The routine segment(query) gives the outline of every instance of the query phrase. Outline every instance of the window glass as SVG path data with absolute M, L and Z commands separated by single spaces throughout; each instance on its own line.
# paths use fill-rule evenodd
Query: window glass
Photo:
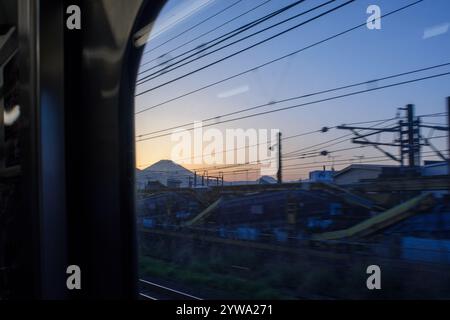
M 245 0 L 169 0 L 159 15 L 148 38 L 137 79 L 136 100 L 136 177 L 141 289 L 147 298 L 168 299 L 184 294 L 203 299 L 229 298 L 245 299 L 450 298 L 450 209 L 448 183 L 448 102 L 450 78 L 449 2 L 445 0 L 422 1 L 408 0 L 345 1 Z

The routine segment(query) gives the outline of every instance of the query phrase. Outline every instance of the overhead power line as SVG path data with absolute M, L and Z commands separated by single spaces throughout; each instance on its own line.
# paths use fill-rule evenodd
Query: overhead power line
M 448 116 L 448 113 L 436 113 L 434 114 L 426 115 L 418 116 L 423 118 L 426 117 L 438 117 L 436 118 Z
M 265 39 L 245 48 L 224 57 L 201 67 L 172 79 L 165 82 L 154 87 L 148 89 L 136 95 L 139 96 L 145 93 L 148 93 L 178 81 L 192 75 L 209 68 L 247 51 L 289 32 L 290 32 L 306 24 L 316 20 L 322 17 L 340 9 L 354 2 L 356 0 L 350 0 L 342 4 L 324 12 L 316 16 L 283 31 Z
M 317 129 L 319 130 L 315 130 L 311 131 L 284 137 L 280 140 L 284 141 L 289 140 L 296 138 L 303 137 L 316 133 L 324 133 L 323 129 Z M 248 146 L 237 148 L 230 149 L 218 152 L 215 154 L 224 154 L 224 153 L 237 151 L 245 149 L 249 149 L 260 146 L 260 145 L 265 144 L 267 143 L 265 142 L 261 143 L 260 143 Z M 192 160 L 204 157 L 204 155 L 199 155 L 201 156 L 194 156 L 176 160 L 180 162 L 188 160 Z M 207 168 L 211 169 L 211 167 L 206 167 L 204 168 L 197 168 L 196 171 L 206 170 Z M 379 120 L 377 124 L 378 125 L 385 123 L 386 121 L 379 123 L 383 120 Z M 317 155 L 317 151 L 315 149 L 315 152 L 311 152 L 311 154 Z M 330 147 L 335 145 L 337 144 L 333 144 L 325 147 Z M 333 152 L 338 152 L 336 151 L 330 151 L 330 153 Z M 347 135 L 345 136 L 350 136 L 351 134 Z M 284 156 L 283 154 L 283 158 L 285 158 Z M 347 140 L 343 141 L 346 142 Z M 322 144 L 317 144 L 320 145 Z M 318 156 L 313 156 L 316 157 Z M 139 165 L 142 166 L 144 165 Z
M 354 136 L 353 132 L 321 143 L 316 144 L 286 153 L 287 156 L 293 155 L 302 152 L 307 151 L 312 153 L 317 151 L 344 143 L 348 141 L 348 137 Z M 348 125 L 355 125 L 362 124 L 375 123 L 374 125 L 368 128 L 374 128 L 378 126 L 384 125 L 386 123 L 399 119 L 398 117 L 389 119 L 370 121 L 350 123 L 345 124 Z M 436 115 L 437 114 L 426 114 L 418 116 L 419 118 L 428 117 Z M 396 123 L 389 123 L 381 128 L 388 128 Z M 366 130 L 357 130 L 358 134 L 363 132 Z M 322 148 L 316 148 L 320 146 Z
M 191 91 L 146 108 L 135 113 L 137 115 L 167 104 L 178 100 L 210 88 L 228 81 L 242 76 L 249 73 L 277 62 L 281 61 L 297 54 L 304 51 L 334 39 L 365 26 L 366 26 L 366 22 L 363 23 L 351 28 L 333 35 L 307 46 L 267 62 L 233 75 Z M 419 0 L 415 2 L 390 12 L 386 14 L 382 15 L 380 19 L 387 17 L 407 9 L 426 0 Z M 144 91 L 136 95 L 136 97 L 140 96 L 148 92 Z
M 332 164 L 333 162 L 332 160 L 328 160 L 319 163 L 315 162 L 301 164 L 295 167 L 286 168 L 286 170 L 297 169 L 306 169 L 315 168 L 323 166 L 324 163 L 328 164 Z M 380 156 L 378 157 L 369 157 L 362 159 L 368 161 L 366 160 L 377 162 L 392 162 L 394 161 L 386 156 Z M 336 160 L 335 159 L 334 164 L 338 165 L 353 164 L 359 159 L 345 159 L 343 160 Z M 429 151 L 431 152 L 423 152 L 423 154 L 428 154 L 427 156 L 423 156 L 423 158 L 432 157 L 436 157 L 436 155 L 432 155 L 429 153 L 436 153 L 433 151 Z M 307 165 L 312 165 L 314 164 L 318 164 L 312 167 L 308 167 Z
M 283 136 L 282 141 L 290 140 L 296 138 L 307 136 L 316 133 L 324 132 L 322 131 L 324 130 L 320 129 L 318 130 L 310 131 L 302 133 L 284 137 Z M 242 147 L 229 149 L 222 151 L 216 153 L 218 154 L 222 154 L 228 152 L 237 151 L 245 149 L 249 149 L 254 148 L 267 143 L 263 142 L 265 143 L 260 143 Z M 192 160 L 204 157 L 203 153 L 202 155 L 189 157 L 180 159 L 175 160 L 179 162 L 180 162 L 188 160 Z M 316 146 L 325 144 L 331 141 L 331 142 L 336 140 L 336 138 L 321 144 L 316 144 L 318 145 Z M 350 136 L 353 134 L 347 134 L 347 135 L 337 138 L 340 139 Z M 146 165 L 150 165 L 152 163 L 145 163 L 147 164 L 142 164 L 138 167 L 142 167 Z M 198 171 L 202 170 L 202 168 L 198 169 L 197 167 L 196 171 Z M 337 144 L 332 144 L 334 145 L 327 146 L 325 147 L 329 147 Z M 348 140 L 348 139 L 344 141 L 343 142 L 349 141 Z
M 174 48 L 168 51 L 163 55 L 155 58 L 144 63 L 140 65 L 142 67 L 151 63 L 166 55 L 168 55 L 173 52 L 192 43 L 201 38 L 207 35 L 212 33 L 217 30 L 229 24 L 234 21 L 235 21 L 248 14 L 255 11 L 261 7 L 267 4 L 273 0 L 265 0 L 265 1 L 238 15 L 231 19 L 230 19 L 216 27 L 213 28 L 205 32 L 194 38 L 189 40 Z M 144 70 L 144 72 L 141 72 L 137 75 L 139 75 L 145 72 Z M 150 54 L 150 51 L 145 52 Z
M 206 122 L 250 111 L 273 105 L 291 101 L 323 94 L 346 89 L 363 85 L 365 84 L 378 82 L 416 73 L 427 71 L 446 66 L 450 66 L 450 62 L 446 63 L 424 68 L 418 69 L 411 71 L 396 74 L 387 76 L 381 78 L 375 79 L 369 81 L 359 82 L 334 88 L 319 91 L 307 94 L 305 94 L 288 98 L 270 102 L 270 103 L 261 104 L 251 107 L 205 119 L 202 120 L 202 122 Z M 186 123 L 188 124 L 179 125 L 168 128 L 155 131 L 149 133 L 143 134 L 138 135 L 137 137 L 142 138 L 147 136 L 156 134 L 161 133 L 167 131 L 179 129 L 191 125 L 191 123 Z
M 288 159 L 292 157 L 298 157 L 304 155 L 312 155 L 307 158 L 315 158 L 320 156 L 319 151 L 348 141 L 348 137 L 353 135 L 351 134 L 346 134 L 346 135 L 323 142 L 284 154 L 283 155 L 283 159 Z M 321 129 L 305 132 L 284 137 L 280 140 L 284 141 L 307 136 L 316 133 L 325 133 L 330 131 Z M 222 154 L 241 150 L 254 148 L 267 143 L 263 142 L 257 144 L 234 148 L 216 152 L 216 154 Z M 349 125 L 375 123 L 373 127 L 378 126 L 399 118 L 395 118 L 358 122 L 349 124 Z M 205 156 L 204 154 L 197 156 L 193 156 L 175 160 L 178 162 L 197 159 Z M 328 153 L 333 153 L 356 149 L 362 147 L 355 147 L 353 148 L 349 148 L 330 151 Z M 208 167 L 196 168 L 195 171 L 210 170 L 216 168 L 210 166 Z M 298 154 L 299 151 L 308 150 L 321 146 L 321 148 L 314 149 L 308 153 Z M 226 166 L 226 168 L 233 168 L 237 166 L 241 167 L 242 164 L 238 165 L 234 165 Z M 150 165 L 151 163 L 138 165 L 142 167 L 146 165 Z M 442 137 L 432 137 L 428 139 L 436 139 Z M 426 117 L 431 114 L 423 115 L 420 117 Z M 335 128 L 336 126 L 332 127 L 324 127 L 330 129 Z M 360 130 L 357 132 L 363 132 L 366 130 Z M 290 155 L 296 152 L 296 155 L 290 156 Z M 298 160 L 298 158 L 294 158 L 293 160 Z M 245 165 L 250 165 L 250 163 L 246 163 Z
M 353 164 L 360 159 L 343 159 L 341 160 L 329 160 L 318 162 L 312 162 L 294 165 L 286 166 L 284 167 L 283 171 L 290 171 L 294 170 L 298 171 L 304 169 L 310 169 L 323 167 L 323 165 L 332 164 L 338 165 L 340 166 L 349 164 Z M 392 162 L 394 161 L 386 156 L 377 156 L 375 157 L 367 157 L 363 159 L 366 161 L 379 163 L 382 162 Z M 252 173 L 256 173 L 260 171 L 259 167 L 254 169 L 240 169 L 232 171 L 227 171 L 221 172 L 225 176 L 230 174 L 243 173 L 247 172 Z M 423 152 L 423 154 L 427 154 L 423 158 L 437 157 L 430 153 L 434 153 L 433 150 L 428 152 Z M 216 174 L 216 170 L 208 170 L 208 173 Z
M 324 132 L 323 129 L 316 130 L 302 133 L 285 137 L 280 140 L 284 141 L 289 140 L 295 138 L 307 136 L 316 133 L 321 133 L 328 132 L 328 130 Z M 251 165 L 256 165 L 260 164 L 260 161 L 254 161 L 252 162 L 247 162 L 243 164 L 222 166 L 217 169 L 227 169 L 244 166 Z M 259 143 L 254 145 L 237 148 L 230 149 L 215 153 L 217 154 L 222 154 L 228 152 L 232 152 L 244 149 L 248 149 L 259 146 L 267 143 Z M 201 158 L 206 155 L 202 155 L 200 156 L 195 156 L 176 160 L 177 162 L 181 162 L 187 160 L 191 160 Z M 195 171 L 209 170 L 218 168 L 216 167 L 203 167 L 201 168 L 196 168 Z M 309 158 L 314 158 L 318 157 L 318 153 L 315 149 L 316 152 L 311 152 Z M 273 160 L 277 157 L 275 157 L 266 159 L 264 160 Z M 328 152 L 331 153 L 338 152 L 337 150 Z M 283 159 L 288 159 L 283 155 Z M 329 147 L 336 144 L 326 146 Z M 386 121 L 381 122 L 385 123 Z M 362 147 L 357 147 L 360 148 Z M 296 160 L 298 159 L 293 159 Z
M 204 47 L 197 51 L 195 48 L 186 53 L 181 54 L 169 60 L 169 62 L 173 61 L 189 53 L 193 52 L 193 53 L 169 65 L 164 67 L 159 70 L 145 76 L 138 80 L 137 84 L 140 85 L 146 82 L 150 81 L 175 70 L 215 53 L 256 36 L 269 30 L 314 11 L 337 0 L 330 0 L 303 12 L 274 24 L 261 30 L 257 31 L 211 51 L 207 52 L 210 49 L 221 43 L 223 43 L 235 36 L 246 31 L 250 28 L 256 27 L 254 25 L 249 27 L 239 31 L 239 32 L 210 45 Z M 144 72 L 150 71 L 162 65 L 158 65 L 148 69 Z M 198 56 L 205 51 L 205 54 Z M 265 21 L 261 21 L 257 23 L 259 24 Z M 181 63 L 185 61 L 188 62 Z M 190 58 L 194 59 L 189 60 Z
M 206 43 L 202 47 L 210 48 L 220 44 L 236 36 L 257 26 L 262 23 L 267 21 L 286 11 L 290 10 L 304 2 L 306 0 L 298 0 L 293 3 L 272 12 L 264 16 L 254 20 L 228 32 L 217 37 L 211 40 Z M 182 53 L 168 60 L 168 62 L 175 60 L 178 58 L 190 53 L 196 51 L 197 48 L 193 48 Z M 156 68 L 162 64 L 160 64 L 143 71 L 137 75 L 140 75 Z M 204 48 L 200 52 L 205 51 Z M 197 55 L 199 52 L 196 52 Z M 208 45 L 212 45 L 208 47 Z
M 283 159 L 286 159 L 286 161 L 290 161 L 303 159 L 316 158 L 320 156 L 319 151 L 323 151 L 323 148 L 326 148 L 348 141 L 348 139 L 344 140 L 344 141 L 325 146 L 320 149 L 312 150 L 315 152 L 312 152 L 312 151 L 305 156 L 300 158 L 292 158 L 287 154 L 283 154 Z M 329 154 L 333 153 L 356 149 L 356 148 L 347 148 L 345 149 L 330 151 Z M 252 162 L 248 162 L 244 164 L 246 165 L 259 165 L 261 161 L 254 161 Z M 383 121 L 378 121 L 380 122 L 375 125 L 385 124 L 384 123 L 391 121 L 391 119 L 388 119 Z M 272 158 L 269 158 L 264 160 L 274 160 L 276 157 Z M 320 143 L 322 144 L 317 144 L 316 146 L 322 145 L 325 143 Z M 228 166 L 228 169 L 233 167 Z M 241 166 L 243 165 L 237 165 L 239 166 L 237 167 Z M 366 131 L 364 130 L 359 130 L 362 131 Z M 362 148 L 360 147 L 356 147 L 358 148 Z
M 310 131 L 297 134 L 289 136 L 282 138 L 282 141 L 290 140 L 296 138 L 307 136 L 315 133 L 319 133 L 323 131 L 321 130 L 312 130 L 314 131 Z M 254 148 L 266 143 L 267 142 L 263 142 L 261 143 L 255 144 L 253 145 L 236 148 L 224 150 L 224 151 L 217 152 L 216 154 L 221 154 L 229 152 L 241 150 L 246 149 Z M 177 159 L 177 161 L 181 161 L 192 160 L 204 157 L 203 153 L 202 155 L 198 156 L 194 156 L 180 159 Z M 141 167 L 145 165 L 140 165 Z
M 428 80 L 445 76 L 450 75 L 450 72 L 443 73 L 434 75 L 401 82 L 369 89 L 357 91 L 314 101 L 290 106 L 257 113 L 221 121 L 216 123 L 206 124 L 202 127 L 208 127 L 219 124 L 227 123 L 250 118 L 294 109 L 307 106 L 348 97 L 362 94 L 381 90 L 394 87 L 413 83 Z M 139 142 L 146 141 L 160 137 L 170 135 L 168 133 L 163 135 L 142 139 L 136 141 Z M 186 131 L 191 131 L 195 128 L 190 128 Z
M 284 161 L 290 161 L 302 159 L 311 158 L 324 157 L 329 155 L 332 154 L 345 151 L 349 151 L 358 149 L 362 149 L 372 147 L 370 146 L 366 146 L 360 145 L 362 146 L 352 147 L 346 148 L 329 151 L 325 150 L 317 152 L 311 152 L 299 155 L 295 155 L 282 158 L 286 160 Z
M 290 156 L 291 156 L 299 154 L 300 152 L 304 152 L 306 151 L 311 152 L 315 152 L 331 147 L 347 142 L 349 137 L 353 136 L 353 133 L 349 133 L 351 134 L 346 134 L 337 138 L 331 139 L 331 140 L 301 148 L 302 149 L 295 150 L 290 152 L 285 155 Z M 373 126 L 369 127 L 369 129 L 378 126 L 383 125 L 396 119 L 398 118 L 390 118 L 392 119 L 381 120 L 375 123 Z M 356 132 L 361 133 L 367 130 L 359 130 Z M 392 125 L 393 124 L 389 124 L 385 126 L 388 127 Z M 320 148 L 316 148 L 319 147 L 320 145 Z
M 192 26 L 172 37 L 160 44 L 156 46 L 151 48 L 151 49 L 144 52 L 144 54 L 147 54 L 163 46 L 168 43 L 169 43 L 187 33 L 198 27 L 221 14 L 234 7 L 243 1 L 244 0 L 237 0 L 231 4 L 212 15 L 204 19 Z

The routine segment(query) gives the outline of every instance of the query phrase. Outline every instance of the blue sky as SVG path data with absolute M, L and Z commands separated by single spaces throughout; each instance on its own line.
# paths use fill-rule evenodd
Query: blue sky
M 443 63 L 450 62 L 450 33 L 445 31 L 450 21 L 450 0 L 427 0 L 402 12 L 382 19 L 382 30 L 362 28 L 279 62 L 214 87 L 136 116 L 136 134 L 141 134 L 226 113 L 276 100 L 368 80 Z M 216 126 L 220 129 L 233 128 L 279 129 L 287 136 L 340 124 L 388 118 L 395 116 L 397 108 L 413 102 L 416 106 L 418 114 L 446 112 L 445 98 L 450 95 L 450 76 L 313 105 L 306 107 Z M 368 17 L 366 10 L 369 5 L 379 5 L 383 14 L 415 1 L 413 0 L 359 0 L 337 11 L 231 59 L 137 98 L 135 103 L 137 111 L 278 57 L 366 21 Z M 232 0 L 169 0 L 156 22 L 153 34 L 158 34 L 147 43 L 146 52 L 232 3 Z M 138 87 L 137 92 L 150 88 L 218 59 L 307 19 L 317 13 L 312 13 L 218 52 Z M 149 53 L 144 55 L 142 62 L 152 60 L 179 45 L 257 5 L 265 0 L 244 0 L 236 6 L 195 29 Z M 137 166 L 143 168 L 161 159 L 170 158 L 171 142 L 169 137 L 165 137 L 137 143 Z M 175 51 L 173 55 L 184 52 L 233 29 L 293 2 L 295 0 L 273 0 L 254 12 L 243 17 L 188 46 Z M 286 142 L 284 148 L 286 152 L 338 137 L 348 132 L 333 130 L 326 134 L 318 134 Z M 326 1 L 306 0 L 303 4 L 249 31 L 242 36 L 320 4 Z M 342 160 L 363 155 L 368 157 L 381 155 L 372 148 L 339 153 Z M 384 82 L 379 85 L 450 71 L 450 66 L 440 69 Z M 291 179 L 305 178 L 310 169 L 285 172 Z M 337 95 L 332 93 L 297 101 L 301 103 Z M 426 30 L 438 30 L 437 35 L 424 39 Z M 287 103 L 263 108 L 259 112 L 294 104 Z M 437 139 L 436 144 L 440 149 L 444 148 L 446 139 Z M 316 159 L 304 159 L 289 164 L 310 163 Z M 345 0 L 339 0 L 325 8 L 331 8 Z M 433 122 L 444 123 L 445 118 L 435 118 Z M 354 146 L 349 142 L 338 146 L 342 148 Z M 228 96 L 232 91 L 241 92 L 235 95 Z M 355 90 L 363 90 L 368 86 L 361 86 Z M 317 158 L 318 163 L 326 158 Z M 189 12 L 193 13 L 181 21 Z M 144 69 L 155 64 L 148 64 Z

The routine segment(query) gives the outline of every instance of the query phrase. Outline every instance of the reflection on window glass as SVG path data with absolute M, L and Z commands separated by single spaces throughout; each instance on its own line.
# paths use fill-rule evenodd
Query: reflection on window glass
M 137 80 L 136 96 L 137 220 L 139 233 L 141 291 L 147 298 L 162 299 L 185 298 L 281 299 L 450 298 L 450 229 L 448 124 L 450 71 L 450 3 L 445 0 L 352 1 L 236 0 L 172 0 L 167 2 L 148 36 Z

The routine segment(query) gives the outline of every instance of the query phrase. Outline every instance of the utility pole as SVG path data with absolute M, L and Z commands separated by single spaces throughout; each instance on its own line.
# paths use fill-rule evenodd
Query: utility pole
M 414 116 L 414 105 L 410 104 L 407 107 L 408 131 L 408 156 L 409 166 L 412 167 L 420 166 L 420 139 L 417 131 L 418 129 L 415 117 Z
M 400 163 L 402 168 L 404 167 L 405 163 L 405 151 L 406 149 L 404 137 L 404 131 L 403 129 L 405 125 L 403 120 L 400 120 L 399 123 L 399 138 L 398 138 L 400 150 Z
M 414 105 L 410 104 L 403 108 L 399 108 L 406 111 L 406 121 L 399 121 L 399 128 L 400 136 L 399 140 L 400 144 L 401 163 L 403 167 L 405 162 L 406 157 L 408 160 L 408 165 L 410 168 L 419 167 L 421 164 L 421 149 L 420 120 L 415 117 Z
M 403 167 L 407 165 L 411 168 L 416 168 L 421 166 L 421 150 L 422 146 L 430 147 L 443 161 L 448 162 L 450 168 L 450 97 L 447 98 L 448 122 L 448 126 L 437 125 L 433 125 L 422 123 L 420 117 L 415 116 L 415 109 L 414 105 L 410 104 L 403 108 L 399 108 L 402 112 L 406 112 L 406 116 L 401 119 L 398 124 L 389 128 L 384 127 L 380 128 L 342 125 L 336 128 L 340 129 L 352 131 L 355 136 L 351 141 L 356 144 L 370 145 L 382 153 L 389 158 L 397 162 Z M 426 128 L 446 132 L 448 136 L 448 147 L 449 156 L 446 156 L 431 143 L 430 139 L 422 137 L 421 132 L 421 128 Z M 370 141 L 369 137 L 382 133 L 396 133 L 400 136 L 393 142 Z M 384 150 L 381 146 L 390 147 L 400 147 L 400 158 Z M 371 132 L 365 133 L 361 133 L 362 130 Z
M 277 176 L 278 184 L 282 184 L 282 134 L 280 131 L 278 134 L 278 169 Z
M 413 105 L 410 104 L 406 106 L 407 111 L 407 115 L 408 123 L 407 127 L 408 137 L 408 162 L 410 167 L 412 167 L 414 163 L 414 150 L 412 146 L 413 146 L 414 142 L 414 133 L 413 135 L 414 125 L 413 127 L 414 116 L 413 112 L 414 108 Z
M 448 166 L 447 171 L 448 169 L 448 173 L 450 176 L 450 97 L 447 97 L 447 117 L 448 135 L 448 153 L 447 157 L 448 161 Z

